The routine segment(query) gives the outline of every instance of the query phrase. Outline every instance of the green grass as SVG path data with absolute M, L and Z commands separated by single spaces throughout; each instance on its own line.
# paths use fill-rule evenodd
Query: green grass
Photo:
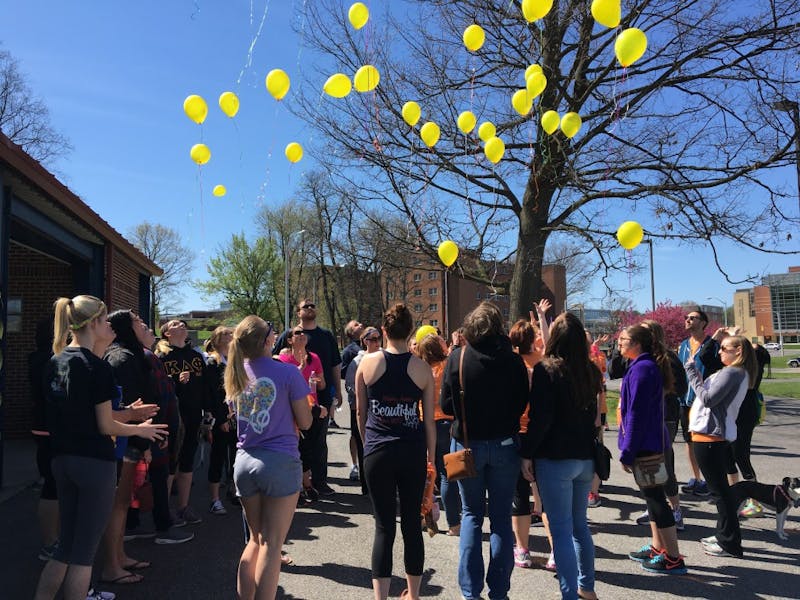
M 773 370 L 771 377 L 767 378 L 766 373 L 762 381 L 779 380 L 792 380 L 792 379 L 800 381 L 800 369 L 794 369 L 793 371 L 787 372 L 777 372 Z
M 617 391 L 608 390 L 606 396 L 607 410 L 608 408 L 607 417 L 607 423 L 617 425 L 617 407 L 619 403 L 619 392 Z
M 772 396 L 796 399 L 800 399 L 800 377 L 795 377 L 794 380 L 784 380 L 780 381 L 762 380 L 759 390 L 766 396 Z

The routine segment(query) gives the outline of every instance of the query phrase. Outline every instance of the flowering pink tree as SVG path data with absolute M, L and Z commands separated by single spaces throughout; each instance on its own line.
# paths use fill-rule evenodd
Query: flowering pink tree
M 625 327 L 639 323 L 647 318 L 660 323 L 664 330 L 668 347 L 677 348 L 681 340 L 687 337 L 684 326 L 687 309 L 682 306 L 674 305 L 669 301 L 658 303 L 655 309 L 642 314 L 632 311 L 624 312 L 620 316 L 621 327 Z M 722 325 L 713 320 L 706 328 L 706 332 L 711 335 Z

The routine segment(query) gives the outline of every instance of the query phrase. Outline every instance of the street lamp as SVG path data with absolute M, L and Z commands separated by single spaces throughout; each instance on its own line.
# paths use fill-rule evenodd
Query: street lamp
M 795 154 L 795 158 L 797 174 L 798 196 L 798 202 L 800 206 L 800 107 L 797 101 L 782 98 L 781 100 L 773 102 L 771 106 L 773 109 L 788 113 L 791 115 L 794 126 Z
M 651 284 L 651 296 L 652 310 L 655 311 L 656 307 L 655 297 L 654 278 L 654 272 L 653 249 L 653 243 L 652 239 L 646 239 L 641 242 L 649 245 L 650 272 Z
M 290 241 L 293 236 L 301 234 L 306 231 L 303 229 L 288 235 L 284 243 L 284 265 L 285 275 L 284 279 L 285 289 L 285 301 L 284 328 L 289 329 L 290 313 L 289 286 L 289 270 L 290 266 L 289 264 L 290 256 L 289 249 Z
M 727 329 L 728 325 L 727 306 L 727 305 L 723 299 L 716 297 L 708 297 L 705 299 L 710 300 L 716 300 L 722 303 L 724 312 L 724 325 Z

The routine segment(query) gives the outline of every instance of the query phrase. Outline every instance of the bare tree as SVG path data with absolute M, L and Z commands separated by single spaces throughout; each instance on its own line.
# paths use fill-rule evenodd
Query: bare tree
M 140 251 L 163 270 L 163 275 L 152 278 L 152 297 L 153 305 L 158 315 L 169 311 L 174 303 L 180 299 L 183 287 L 190 285 L 192 269 L 195 257 L 194 252 L 187 246 L 183 244 L 180 234 L 173 229 L 159 224 L 153 224 L 146 221 L 134 227 L 129 233 L 130 240 Z
M 796 230 L 794 190 L 769 173 L 793 160 L 793 135 L 785 118 L 774 111 L 773 100 L 790 96 L 798 81 L 796 62 L 800 44 L 800 5 L 794 0 L 770 0 L 736 8 L 718 0 L 636 0 L 626 3 L 621 28 L 638 27 L 648 34 L 648 52 L 635 65 L 623 70 L 613 56 L 616 32 L 596 25 L 585 0 L 557 0 L 549 14 L 535 25 L 526 23 L 516 2 L 431 0 L 405 2 L 400 16 L 373 28 L 369 45 L 348 26 L 344 6 L 335 0 L 321 0 L 307 5 L 305 26 L 316 32 L 304 40 L 324 58 L 318 62 L 349 73 L 368 63 L 379 67 L 381 78 L 375 92 L 319 101 L 317 89 L 329 72 L 308 73 L 310 93 L 292 104 L 296 113 L 324 134 L 317 155 L 340 187 L 348 189 L 360 210 L 383 210 L 403 219 L 432 257 L 439 241 L 447 237 L 485 257 L 471 277 L 492 283 L 480 266 L 511 258 L 515 266 L 509 287 L 512 317 L 526 314 L 528 305 L 541 295 L 541 269 L 549 236 L 559 231 L 593 252 L 603 280 L 626 263 L 614 235 L 622 220 L 640 220 L 651 238 L 710 245 L 718 268 L 733 282 L 728 271 L 732 258 L 717 253 L 720 240 L 733 240 L 749 249 L 788 254 L 798 250 L 786 243 L 773 244 L 776 231 Z M 486 160 L 476 134 L 462 135 L 454 124 L 460 112 L 468 109 L 494 123 L 507 151 L 497 166 Z M 511 109 L 510 96 L 524 84 L 523 72 L 530 63 L 540 63 L 549 83 L 530 114 L 522 117 Z M 408 99 L 420 102 L 424 118 L 439 124 L 442 138 L 431 150 L 421 143 L 418 130 L 403 123 L 400 109 Z M 579 112 L 584 124 L 576 137 L 568 140 L 560 131 L 548 136 L 540 127 L 539 116 L 548 109 Z M 467 53 L 460 40 L 464 28 L 475 21 L 486 30 L 486 42 L 477 53 Z
M 34 158 L 44 164 L 57 157 L 68 154 L 72 149 L 66 138 L 55 130 L 50 121 L 49 110 L 43 101 L 34 95 L 27 83 L 24 74 L 20 71 L 18 62 L 8 51 L 0 50 L 0 131 Z

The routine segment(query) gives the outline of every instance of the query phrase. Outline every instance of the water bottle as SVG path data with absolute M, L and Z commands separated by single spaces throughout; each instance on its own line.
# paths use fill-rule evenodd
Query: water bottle
M 317 382 L 316 380 L 317 376 L 315 371 L 312 370 L 309 376 L 308 382 L 311 394 L 315 394 L 316 392 L 316 386 Z

